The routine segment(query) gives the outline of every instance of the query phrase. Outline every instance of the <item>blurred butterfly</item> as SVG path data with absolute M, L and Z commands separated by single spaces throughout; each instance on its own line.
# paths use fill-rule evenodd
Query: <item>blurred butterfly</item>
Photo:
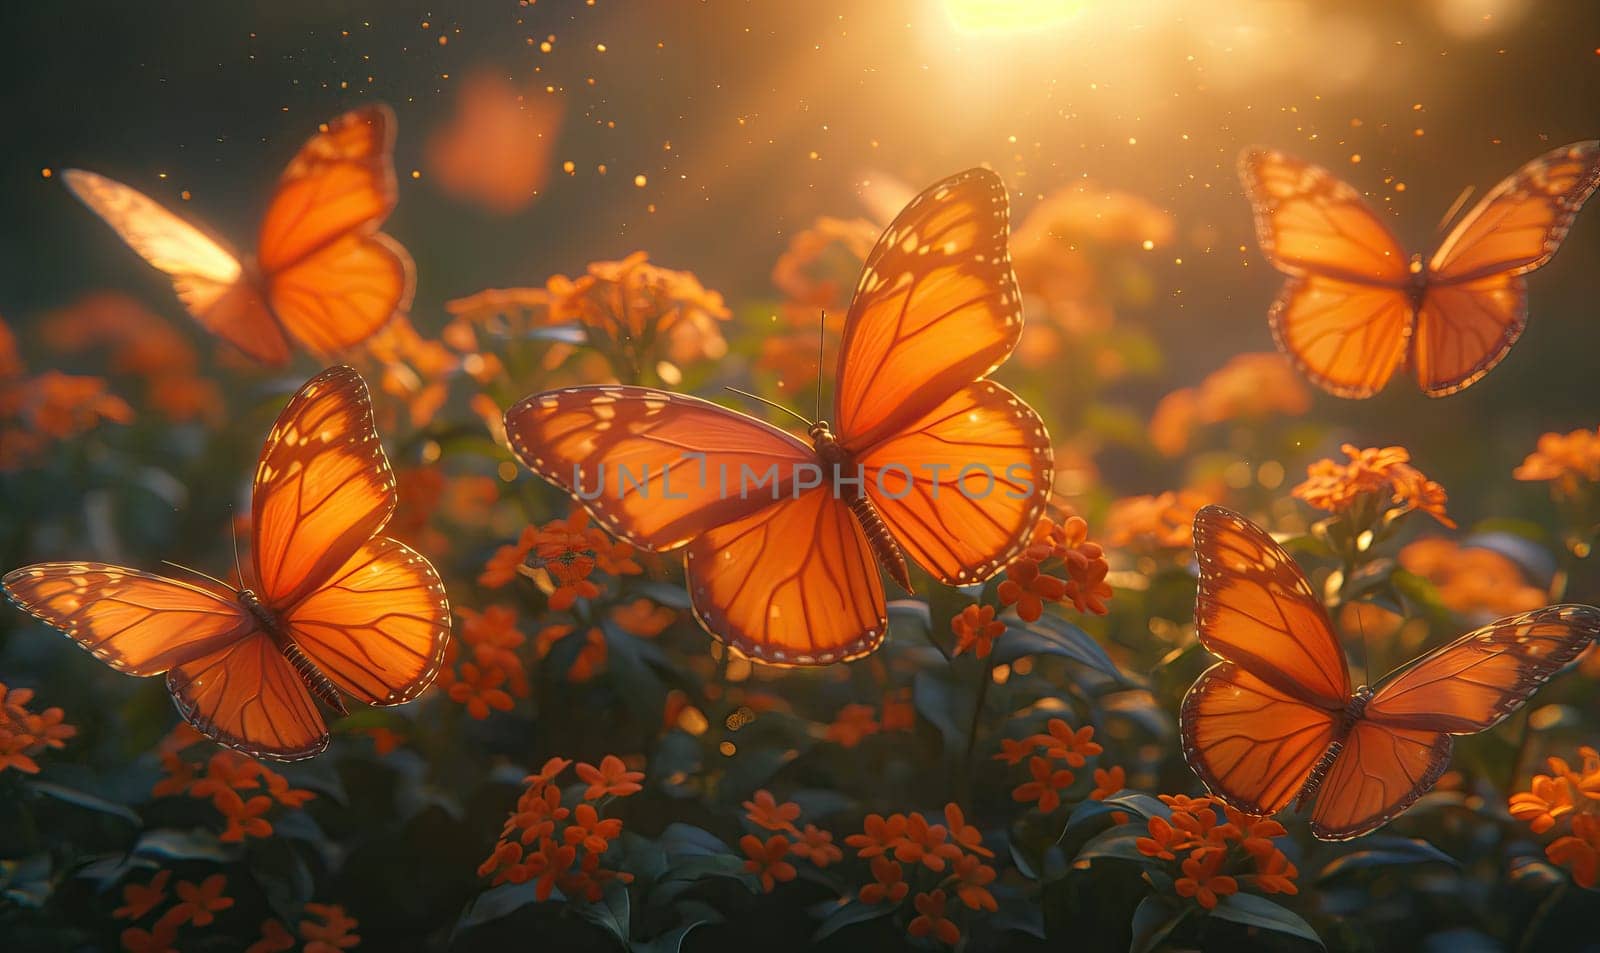
M 1573 660 L 1600 635 L 1600 609 L 1575 605 L 1550 606 L 1495 621 L 1419 658 L 1373 687 L 1352 688 L 1346 657 L 1326 611 L 1289 555 L 1264 531 L 1232 511 L 1212 505 L 1198 511 L 1193 529 L 1200 574 L 1196 613 L 1200 644 L 1223 660 L 1201 675 L 1182 702 L 1180 721 L 1185 758 L 1211 792 L 1239 810 L 1256 815 L 1271 815 L 1294 801 L 1298 809 L 1315 800 L 1309 826 L 1320 840 L 1345 840 L 1368 833 L 1397 816 L 1430 789 L 1449 764 L 1453 736 L 1486 731 L 1525 703 L 1541 684 Z
M 378 536 L 397 505 L 395 481 L 374 427 L 368 388 L 354 369 L 339 365 L 311 379 L 290 401 L 270 431 L 256 471 L 253 494 L 252 558 L 256 588 L 236 590 L 209 576 L 223 590 L 93 561 L 43 563 L 12 571 L 3 580 L 4 591 L 22 609 L 62 631 L 112 668 L 138 677 L 164 674 L 181 716 L 205 735 L 252 756 L 284 761 L 310 757 L 327 748 L 329 733 L 315 698 L 345 714 L 341 692 L 373 706 L 407 702 L 429 686 L 445 660 L 451 619 L 442 583 L 428 560 L 396 540 Z
M 1461 220 L 1427 260 L 1409 255 L 1356 189 L 1315 165 L 1274 150 L 1249 149 L 1240 157 L 1240 174 L 1254 209 L 1259 243 L 1272 264 L 1290 277 L 1273 305 L 1268 319 L 1279 346 L 1311 381 L 1338 397 L 1367 398 L 1382 390 L 1399 364 L 1407 362 L 1421 389 L 1431 398 L 1453 394 L 1475 383 L 1504 358 L 1526 326 L 1527 306 L 1523 275 L 1544 265 L 1555 254 L 1578 211 L 1600 183 L 1600 141 L 1585 141 L 1555 149 L 1533 160 L 1499 183 Z
M 280 178 L 260 228 L 254 260 L 244 261 L 196 228 L 132 188 L 92 172 L 70 169 L 61 175 L 70 189 L 144 259 L 171 278 L 184 305 L 202 325 L 258 362 L 277 366 L 289 361 L 292 342 L 319 357 L 362 342 L 410 304 L 414 281 L 412 260 L 401 244 L 377 230 L 396 206 L 397 190 L 391 156 L 396 122 L 388 106 L 368 106 L 337 117 L 306 142 Z
M 1039 416 L 1016 395 L 985 377 L 1009 355 L 1021 333 L 1020 300 L 1007 249 L 1008 205 L 1004 185 L 994 173 L 975 168 L 943 180 L 911 200 L 869 253 L 845 322 L 834 399 L 835 432 L 827 421 L 807 422 L 809 442 L 763 421 L 693 397 L 641 387 L 578 386 L 529 396 L 506 412 L 507 433 L 515 453 L 537 474 L 568 489 L 612 533 L 648 551 L 684 549 L 688 588 L 696 615 L 709 632 L 759 661 L 789 665 L 819 665 L 866 655 L 878 647 L 886 630 L 886 599 L 875 561 L 909 592 L 906 553 L 942 584 L 980 583 L 1000 570 L 1026 545 L 1049 496 L 1053 450 Z M 775 465 L 773 483 L 746 485 L 745 470 L 762 477 Z M 807 465 L 825 474 L 811 486 Z

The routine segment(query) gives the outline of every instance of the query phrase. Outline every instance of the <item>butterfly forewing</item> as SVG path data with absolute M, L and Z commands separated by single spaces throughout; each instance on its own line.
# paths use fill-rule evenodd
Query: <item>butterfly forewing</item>
M 650 551 L 675 549 L 715 528 L 744 518 L 789 493 L 796 465 L 815 462 L 815 452 L 798 438 L 762 421 L 697 398 L 649 388 L 625 386 L 587 386 L 535 394 L 514 405 L 505 415 L 507 437 L 515 453 L 532 471 L 569 491 L 610 533 Z
M 396 504 L 395 481 L 375 428 L 368 389 L 358 372 L 346 366 L 335 366 L 309 381 L 291 400 L 270 430 L 255 475 L 253 501 L 254 560 L 263 600 L 276 610 L 285 610 L 322 585 L 386 524 Z
M 887 229 L 867 259 L 846 321 L 835 390 L 835 419 L 841 443 L 858 452 L 907 429 L 958 390 L 987 375 L 1011 352 L 1021 334 L 1020 298 L 1007 247 L 1009 213 L 1005 188 L 997 174 L 974 168 L 941 181 L 914 198 Z
M 112 668 L 132 675 L 148 676 L 162 673 L 182 663 L 232 645 L 256 628 L 238 601 L 180 581 L 117 566 L 90 562 L 43 563 L 12 571 L 4 577 L 4 591 L 21 609 L 63 632 Z

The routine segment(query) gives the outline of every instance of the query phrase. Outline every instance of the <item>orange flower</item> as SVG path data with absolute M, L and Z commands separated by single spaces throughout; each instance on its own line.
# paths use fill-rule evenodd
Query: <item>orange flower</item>
M 1392 506 L 1385 515 L 1389 520 L 1413 509 L 1428 513 L 1445 526 L 1456 526 L 1445 513 L 1446 493 L 1440 485 L 1429 480 L 1409 462 L 1409 453 L 1402 447 L 1370 448 L 1362 449 L 1346 443 L 1340 448 L 1351 459 L 1342 464 L 1329 459 L 1318 460 L 1308 467 L 1308 479 L 1291 490 L 1293 495 L 1314 507 L 1341 515 L 1351 512 L 1365 499 L 1379 505 L 1386 493 Z
M 901 865 L 887 856 L 873 856 L 869 865 L 876 882 L 862 886 L 858 896 L 863 904 L 877 904 L 886 900 L 892 903 L 899 903 L 906 895 L 909 888 L 904 879 L 904 872 Z
M 227 880 L 225 874 L 215 874 L 208 877 L 198 885 L 187 881 L 180 881 L 175 888 L 181 902 L 172 909 L 178 923 L 189 922 L 201 927 L 211 924 L 215 918 L 215 913 L 232 907 L 235 901 L 225 895 Z
M 1546 833 L 1567 816 L 1600 815 L 1600 751 L 1588 746 L 1579 748 L 1581 767 L 1575 770 L 1562 758 L 1552 757 L 1546 760 L 1551 774 L 1536 774 L 1532 779 L 1529 791 L 1513 794 L 1509 801 L 1509 811 L 1515 817 L 1528 822 L 1534 834 Z
M 372 738 L 375 752 L 380 758 L 397 750 L 406 741 L 406 737 L 386 727 L 378 726 L 360 729 L 360 732 Z
M 1230 836 L 1248 853 L 1259 861 L 1270 857 L 1277 849 L 1272 839 L 1285 836 L 1287 832 L 1281 823 L 1269 817 L 1257 817 L 1243 813 L 1225 805 L 1224 810 L 1229 825 L 1232 829 Z
M 1209 910 L 1215 907 L 1220 897 L 1231 895 L 1238 891 L 1238 883 L 1234 877 L 1220 874 L 1219 869 L 1226 855 L 1220 851 L 1210 851 L 1202 858 L 1192 857 L 1183 861 L 1181 866 L 1184 876 L 1175 882 L 1174 887 L 1179 896 L 1195 898 L 1203 909 Z
M 1294 895 L 1298 893 L 1298 888 L 1293 879 L 1299 875 L 1296 867 L 1281 850 L 1274 849 L 1269 853 L 1257 856 L 1256 884 L 1264 893 Z
M 917 938 L 931 937 L 948 946 L 954 946 L 961 940 L 961 934 L 955 923 L 946 917 L 946 895 L 944 890 L 936 889 L 930 892 L 918 894 L 914 899 L 914 906 L 919 915 L 908 923 L 907 934 Z
M 475 204 L 492 213 L 506 215 L 519 211 L 538 198 L 551 172 L 551 154 L 564 114 L 561 97 L 545 95 L 543 90 L 532 85 L 520 86 L 490 70 L 477 70 L 466 75 L 458 86 L 453 116 L 427 140 L 425 154 L 431 181 L 452 197 Z
M 271 836 L 274 828 L 263 816 L 272 808 L 273 799 L 263 794 L 245 799 L 231 789 L 224 789 L 213 798 L 214 804 L 227 820 L 226 830 L 218 838 L 224 842 L 241 842 L 251 837 L 262 838 Z
M 292 808 L 298 808 L 316 797 L 315 793 L 308 790 L 291 788 L 285 777 L 263 766 L 262 774 L 267 783 L 268 792 L 279 804 Z
M 880 716 L 880 730 L 884 732 L 910 732 L 915 730 L 916 714 L 914 705 L 910 698 L 910 689 L 898 693 L 898 697 L 892 695 L 883 699 Z
M 342 906 L 333 904 L 305 903 L 304 910 L 308 917 L 298 925 L 301 938 L 307 941 L 303 953 L 333 953 L 359 945 L 360 937 L 353 932 L 359 925 L 357 920 L 348 916 Z
M 588 681 L 604 670 L 609 654 L 609 648 L 603 632 L 599 627 L 591 627 L 584 635 L 582 644 L 565 676 L 569 682 L 580 683 Z
M 1059 601 L 1067 595 L 1067 581 L 1054 576 L 1041 573 L 1038 562 L 1025 556 L 1012 562 L 1005 572 L 1006 578 L 997 587 L 997 594 L 1003 606 L 1015 606 L 1019 617 L 1026 621 L 1036 621 L 1042 614 L 1044 601 Z
M 1442 602 L 1453 611 L 1469 618 L 1487 620 L 1538 608 L 1547 602 L 1543 589 L 1528 584 L 1517 564 L 1494 550 L 1478 547 L 1464 547 L 1453 541 L 1438 537 L 1415 540 L 1401 550 L 1398 558 L 1404 568 L 1429 580 L 1434 586 Z
M 1184 849 L 1190 842 L 1188 835 L 1172 826 L 1165 818 L 1155 816 L 1148 819 L 1147 826 L 1149 836 L 1138 838 L 1134 844 L 1140 853 L 1150 857 L 1166 860 L 1175 860 L 1175 851 Z
M 895 813 L 886 818 L 878 814 L 868 814 L 863 822 L 863 833 L 846 836 L 845 844 L 857 849 L 857 857 L 864 859 L 877 857 L 893 849 L 905 836 L 907 820 L 903 814 Z
M 774 834 L 764 842 L 754 835 L 746 835 L 741 838 L 740 845 L 747 857 L 744 869 L 758 877 L 765 892 L 771 893 L 777 882 L 786 882 L 794 879 L 797 874 L 796 868 L 784 859 L 789 853 L 790 841 L 780 834 Z
M 127 953 L 177 953 L 176 942 L 179 925 L 164 917 L 148 931 L 135 927 L 130 927 L 121 932 L 120 939 L 123 950 Z
M 982 834 L 976 827 L 968 826 L 965 821 L 963 812 L 959 805 L 953 802 L 948 802 L 944 810 L 946 824 L 951 841 L 963 849 L 986 858 L 994 856 L 992 852 L 981 845 Z
M 1186 489 L 1153 495 L 1129 497 L 1112 502 L 1104 525 L 1106 543 L 1114 549 L 1130 549 L 1145 553 L 1167 550 L 1189 551 L 1193 545 L 1192 532 L 1194 516 L 1201 507 L 1217 501 L 1211 495 L 1195 490 Z
M 1558 499 L 1570 499 L 1579 496 L 1583 484 L 1600 483 L 1600 427 L 1593 431 L 1582 429 L 1574 430 L 1564 435 L 1552 432 L 1541 435 L 1536 448 L 1512 474 L 1519 481 L 1552 483 L 1551 492 Z
M 1311 392 L 1286 359 L 1276 353 L 1246 353 L 1237 355 L 1204 379 L 1198 387 L 1182 389 L 1169 394 L 1159 403 L 1150 425 L 1151 442 L 1166 456 L 1178 456 L 1188 447 L 1193 429 L 1232 420 L 1244 420 L 1258 423 L 1274 416 L 1301 416 L 1311 408 Z
M 588 804 L 580 804 L 573 809 L 571 823 L 564 832 L 563 837 L 568 844 L 579 845 L 591 854 L 598 855 L 605 853 L 610 840 L 621 834 L 623 824 L 620 819 L 601 819 L 594 807 Z
M 954 654 L 959 655 L 971 649 L 978 659 L 988 658 L 994 642 L 1006 629 L 1005 623 L 995 620 L 995 610 L 993 606 L 972 604 L 951 620 L 952 629 L 958 639 Z
M 839 847 L 833 843 L 833 834 L 808 823 L 792 844 L 791 851 L 797 857 L 810 861 L 815 867 L 822 869 L 843 859 L 843 854 Z
M 621 759 L 613 755 L 606 755 L 598 767 L 584 763 L 578 763 L 576 770 L 580 778 L 589 785 L 583 795 L 586 800 L 596 800 L 606 796 L 626 797 L 643 789 L 639 782 L 645 777 L 643 772 L 629 771 Z
M 1572 833 L 1554 840 L 1546 849 L 1547 858 L 1553 863 L 1569 870 L 1575 882 L 1586 889 L 1595 887 L 1600 869 L 1600 818 L 1593 814 L 1580 814 L 1572 818 Z
M 469 715 L 476 720 L 485 720 L 491 710 L 508 711 L 514 707 L 514 700 L 502 687 L 507 679 L 507 673 L 501 668 L 482 669 L 475 663 L 468 662 L 460 665 L 457 679 L 449 686 L 449 695 L 452 700 L 466 706 Z
M 1016 787 L 1012 793 L 1013 800 L 1021 803 L 1036 802 L 1037 809 L 1044 813 L 1051 813 L 1061 805 L 1059 792 L 1072 784 L 1075 778 L 1072 772 L 1064 769 L 1056 770 L 1047 758 L 1035 756 L 1030 758 L 1029 765 L 1033 780 Z
M 956 861 L 952 872 L 955 882 L 955 894 L 969 909 L 995 912 L 998 908 L 997 902 L 987 886 L 996 879 L 996 871 L 973 855 L 964 855 Z
M 246 948 L 245 953 L 283 953 L 293 948 L 295 944 L 294 937 L 281 922 L 275 919 L 268 919 L 263 922 L 260 929 L 260 939 Z
M 852 748 L 860 744 L 865 737 L 877 733 L 880 729 L 872 706 L 852 702 L 842 707 L 837 714 L 835 720 L 827 727 L 825 735 L 826 739 L 846 748 Z
M 1047 724 L 1047 734 L 1038 734 L 1027 739 L 1029 743 L 1043 747 L 1045 756 L 1057 760 L 1065 761 L 1070 767 L 1079 768 L 1085 765 L 1087 758 L 1100 754 L 1103 750 L 1102 746 L 1093 741 L 1094 730 L 1091 725 L 1075 730 L 1061 718 L 1051 718 Z
M 611 618 L 624 631 L 641 638 L 654 638 L 674 622 L 678 616 L 675 610 L 659 605 L 650 599 L 641 597 L 623 605 L 614 606 L 611 610 Z
M 32 689 L 9 689 L 0 682 L 0 772 L 13 768 L 25 774 L 36 774 L 40 770 L 34 756 L 48 749 L 62 749 L 66 740 L 75 736 L 77 728 L 65 723 L 63 710 L 55 706 L 40 712 L 31 711 L 28 706 L 34 695 Z
M 1126 787 L 1126 774 L 1124 768 L 1120 766 L 1114 766 L 1108 769 L 1096 768 L 1093 773 L 1095 785 L 1089 796 L 1091 800 L 1103 800 L 1120 791 Z
M 960 846 L 948 843 L 948 830 L 942 825 L 931 825 L 921 813 L 912 813 L 905 817 L 905 834 L 894 845 L 894 859 L 904 863 L 921 863 L 930 870 L 938 872 L 945 870 L 947 860 L 959 858 L 962 854 Z
M 801 813 L 800 805 L 792 802 L 778 803 L 768 790 L 762 789 L 755 792 L 752 800 L 743 802 L 746 818 L 756 825 L 771 831 L 797 833 L 794 821 L 798 819 Z
M 1001 753 L 993 755 L 991 759 L 1003 761 L 1010 765 L 1015 765 L 1034 753 L 1035 745 L 1031 738 L 1018 740 L 1001 738 Z
M 519 571 L 532 551 L 538 530 L 531 526 L 525 527 L 515 543 L 499 547 L 486 564 L 483 572 L 478 579 L 478 584 L 486 588 L 500 588 L 517 578 Z
M 120 919 L 138 920 L 142 918 L 163 902 L 167 896 L 166 886 L 172 875 L 171 870 L 161 870 L 146 884 L 127 883 L 123 886 L 123 905 L 113 912 L 114 917 Z

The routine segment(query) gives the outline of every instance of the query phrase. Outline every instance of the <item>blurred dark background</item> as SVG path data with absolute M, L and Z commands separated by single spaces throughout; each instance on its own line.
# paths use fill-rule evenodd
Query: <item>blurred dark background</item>
M 399 115 L 400 207 L 387 228 L 410 248 L 420 267 L 415 323 L 436 330 L 445 300 L 491 286 L 531 284 L 642 248 L 664 266 L 689 270 L 736 302 L 772 296 L 769 269 L 790 236 L 820 214 L 862 216 L 889 181 L 917 187 L 958 168 L 987 162 L 1009 181 L 1019 218 L 1044 194 L 1083 177 L 1150 198 L 1177 219 L 1177 241 L 1151 252 L 1161 294 L 1149 317 L 1168 360 L 1144 407 L 1166 390 L 1196 381 L 1236 352 L 1272 348 L 1264 315 L 1280 279 L 1260 258 L 1233 168 L 1239 148 L 1260 141 L 1324 162 L 1369 195 L 1412 249 L 1431 248 L 1441 218 L 1465 186 L 1484 189 L 1542 150 L 1600 133 L 1600 4 L 1525 0 L 1122 2 L 907 0 L 796 3 L 483 0 L 440 7 L 409 2 L 91 3 L 6 4 L 0 70 L 7 122 L 2 170 L 7 211 L 0 223 L 0 312 L 26 342 L 32 322 L 90 288 L 129 290 L 163 314 L 181 314 L 168 286 L 42 171 L 83 165 L 130 183 L 246 247 L 275 175 L 317 123 L 354 104 L 387 100 Z M 1430 402 L 1403 377 L 1372 402 L 1320 398 L 1312 414 L 1363 445 L 1401 443 L 1451 491 L 1465 517 L 1539 504 L 1544 494 L 1516 486 L 1509 475 L 1540 432 L 1595 425 L 1600 415 L 1595 297 L 1600 294 L 1600 212 L 1587 212 L 1552 265 L 1531 278 L 1531 326 L 1502 367 L 1462 395 Z M 518 210 L 490 210 L 445 193 L 427 150 L 456 114 L 459 87 L 476 75 L 515 86 L 542 117 L 537 191 Z M 764 333 L 747 322 L 729 336 Z

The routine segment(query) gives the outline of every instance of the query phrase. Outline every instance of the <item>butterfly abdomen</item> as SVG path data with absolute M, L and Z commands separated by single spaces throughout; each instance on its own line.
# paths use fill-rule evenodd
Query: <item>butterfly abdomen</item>
M 858 495 L 849 501 L 850 510 L 860 524 L 879 563 L 906 593 L 912 592 L 908 568 L 905 558 L 887 526 L 865 495 Z
M 342 715 L 348 715 L 348 710 L 338 689 L 328 677 L 318 669 L 313 661 L 292 639 L 274 612 L 261 603 L 251 590 L 242 590 L 239 594 L 240 601 L 251 615 L 271 638 L 311 693 Z

